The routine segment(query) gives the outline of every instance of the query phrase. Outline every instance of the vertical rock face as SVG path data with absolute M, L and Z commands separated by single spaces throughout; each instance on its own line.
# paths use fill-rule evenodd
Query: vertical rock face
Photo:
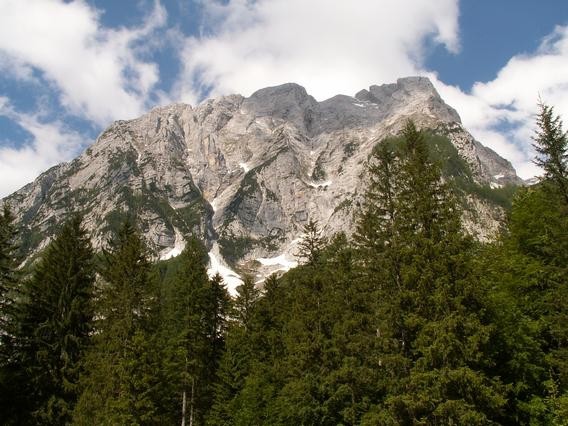
M 414 120 L 418 127 L 446 136 L 469 167 L 476 184 L 491 187 L 520 183 L 510 163 L 476 141 L 463 127 L 456 111 L 444 103 L 427 78 L 400 78 L 397 83 L 371 87 L 358 93 L 354 97 L 339 95 L 319 103 L 300 86 L 289 84 L 259 90 L 248 98 L 234 95 L 206 101 L 196 107 L 180 104 L 157 108 L 136 120 L 115 122 L 77 159 L 50 169 L 31 183 L 7 198 L 24 228 L 23 248 L 30 254 L 43 248 L 60 222 L 73 211 L 82 212 L 96 247 L 100 247 L 125 217 L 135 216 L 144 235 L 157 256 L 168 257 L 180 252 L 185 234 L 201 236 L 215 252 L 234 265 L 257 260 L 273 269 L 290 265 L 298 237 L 309 218 L 318 220 L 327 234 L 353 230 L 353 216 L 364 190 L 365 162 L 376 144 L 387 137 L 397 134 L 408 119 Z M 488 200 L 473 194 L 466 197 L 471 210 L 466 215 L 466 227 L 480 238 L 489 238 L 499 226 L 503 209 Z

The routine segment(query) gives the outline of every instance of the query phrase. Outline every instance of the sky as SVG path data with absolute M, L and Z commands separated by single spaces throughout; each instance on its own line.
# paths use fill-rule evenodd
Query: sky
M 12 193 L 55 164 L 75 158 L 113 121 L 136 118 L 156 106 L 180 101 L 194 105 L 207 98 L 234 93 L 248 96 L 257 89 L 287 82 L 298 82 L 319 101 L 338 94 L 352 95 L 369 85 L 395 82 L 397 78 L 414 75 L 429 76 L 444 100 L 458 111 L 466 128 L 481 142 L 512 162 L 521 178 L 537 175 L 531 138 L 539 99 L 553 106 L 563 120 L 568 120 L 568 0 L 155 0 L 0 0 L 0 197 Z

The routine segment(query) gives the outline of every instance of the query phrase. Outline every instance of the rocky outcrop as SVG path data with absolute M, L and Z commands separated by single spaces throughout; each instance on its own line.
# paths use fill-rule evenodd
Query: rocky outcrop
M 463 127 L 456 111 L 444 103 L 428 79 L 420 77 L 398 79 L 397 83 L 371 87 L 358 93 L 354 97 L 339 95 L 319 103 L 300 86 L 289 84 L 259 90 L 248 98 L 234 95 L 208 100 L 195 107 L 179 104 L 157 108 L 136 120 L 115 122 L 77 159 L 50 169 L 31 183 L 7 198 L 24 228 L 24 248 L 30 254 L 43 248 L 60 222 L 73 211 L 81 211 L 96 247 L 104 245 L 111 232 L 128 215 L 136 216 L 141 229 L 157 256 L 168 257 L 180 251 L 184 235 L 195 234 L 205 239 L 214 252 L 230 264 L 260 268 L 264 272 L 290 266 L 302 228 L 310 217 L 318 220 L 327 234 L 353 229 L 354 214 L 364 190 L 365 163 L 374 146 L 388 136 L 396 135 L 409 118 L 420 127 L 447 136 L 471 170 L 476 184 L 495 187 L 521 183 L 510 163 L 476 141 Z M 480 238 L 490 238 L 499 225 L 503 212 L 498 205 L 474 194 L 467 197 L 470 208 L 465 227 Z

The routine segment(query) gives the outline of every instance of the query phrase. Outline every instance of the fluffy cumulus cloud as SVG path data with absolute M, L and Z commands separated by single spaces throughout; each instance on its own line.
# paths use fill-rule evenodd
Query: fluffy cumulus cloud
M 204 1 L 208 32 L 197 37 L 188 37 L 183 52 L 184 72 L 178 88 L 183 99 L 193 102 L 206 90 L 211 90 L 212 95 L 237 92 L 246 95 L 261 87 L 293 81 L 305 86 L 312 95 L 321 100 L 339 93 L 351 94 L 373 83 L 390 82 L 399 77 L 419 73 L 427 43 L 441 43 L 453 52 L 459 50 L 458 29 L 458 0 L 359 0 L 355 2 L 322 0 L 231 0 L 227 2 Z
M 534 155 L 531 143 L 539 98 L 544 102 L 554 106 L 557 114 L 568 120 L 568 26 L 559 26 L 547 37 L 542 42 L 536 52 L 512 57 L 492 81 L 476 83 L 468 94 L 456 88 L 447 86 L 438 80 L 436 84 L 443 97 L 459 111 L 466 126 L 478 139 L 512 162 L 520 176 L 528 178 L 541 172 L 532 162 Z
M 302 85 L 319 100 L 341 93 L 352 94 L 372 84 L 390 83 L 405 75 L 429 75 L 446 101 L 458 110 L 467 128 L 481 141 L 512 162 L 522 177 L 529 177 L 539 172 L 532 163 L 531 137 L 538 98 L 553 105 L 564 118 L 568 115 L 568 27 L 559 27 L 543 41 L 537 51 L 513 57 L 491 82 L 477 82 L 469 92 L 445 84 L 436 77 L 435 71 L 426 69 L 425 57 L 435 44 L 459 55 L 459 0 L 359 0 L 350 2 L 335 0 L 194 0 L 203 16 L 200 32 L 188 36 L 181 33 L 180 17 L 170 17 L 177 25 L 170 29 L 165 7 L 156 0 L 135 26 L 110 28 L 101 24 L 102 12 L 83 0 L 0 0 L 0 75 L 16 87 L 27 87 L 29 97 L 35 86 L 42 95 L 49 92 L 50 102 L 34 101 L 32 109 L 24 110 L 16 98 L 0 97 L 0 115 L 25 131 L 27 141 L 0 140 L 0 196 L 17 189 L 54 164 L 72 158 L 89 141 L 62 122 L 70 117 L 79 118 L 95 128 L 105 127 L 111 120 L 137 117 L 155 104 L 178 100 L 195 103 L 208 96 L 232 93 L 247 95 L 260 88 L 292 81 Z M 160 66 L 171 66 L 178 60 L 182 67 L 169 93 L 160 90 Z M 163 52 L 179 54 L 164 65 L 158 58 Z M 44 109 L 55 98 L 56 108 Z
M 202 1 L 207 18 L 204 33 L 186 39 L 182 53 L 183 71 L 175 92 L 184 100 L 194 103 L 206 92 L 210 96 L 231 93 L 250 94 L 258 88 L 293 81 L 305 86 L 319 101 L 339 93 L 352 94 L 369 85 L 394 82 L 398 77 L 417 74 L 430 76 L 446 101 L 458 110 L 467 128 L 481 141 L 512 162 L 521 176 L 527 178 L 540 173 L 531 160 L 534 154 L 530 143 L 539 93 L 544 101 L 556 106 L 559 113 L 568 116 L 568 27 L 558 27 L 542 44 L 536 52 L 513 57 L 492 82 L 477 82 L 469 92 L 444 84 L 433 71 L 425 68 L 424 58 L 432 44 L 440 44 L 452 52 L 459 53 L 458 0 L 442 0 L 434 2 L 426 0 L 360 0 L 355 3 L 324 0 L 230 0 L 226 2 Z
M 76 132 L 67 128 L 60 121 L 44 122 L 39 114 L 28 114 L 15 111 L 6 97 L 0 97 L 0 115 L 8 118 L 26 130 L 30 136 L 30 142 L 24 146 L 17 148 L 8 144 L 4 145 L 0 140 L 0 195 L 6 195 L 24 184 L 33 180 L 43 171 L 53 165 L 63 161 L 70 160 L 76 153 L 78 148 L 84 143 L 84 139 Z
M 158 64 L 146 59 L 149 51 L 156 48 L 154 34 L 165 26 L 167 19 L 166 9 L 157 1 L 138 26 L 131 27 L 109 28 L 101 25 L 100 12 L 81 0 L 70 2 L 59 0 L 0 0 L 0 71 L 4 79 L 9 79 L 18 86 L 27 85 L 29 94 L 34 91 L 45 93 L 46 89 L 56 100 L 58 108 L 42 112 L 42 99 L 35 98 L 36 110 L 17 110 L 4 96 L 0 114 L 24 130 L 28 137 L 27 141 L 0 141 L 0 196 L 10 193 L 33 179 L 42 171 L 53 165 L 71 158 L 82 148 L 87 140 L 75 131 L 66 128 L 58 118 L 49 122 L 49 117 L 78 117 L 100 129 L 113 120 L 133 118 L 143 113 L 154 102 L 165 98 L 164 94 L 155 89 L 159 76 Z
M 102 27 L 99 21 L 99 12 L 81 1 L 69 2 L 58 0 L 1 0 L 0 5 L 0 68 L 11 68 L 21 79 L 32 78 L 31 69 L 37 70 L 47 82 L 60 91 L 60 101 L 69 112 L 85 117 L 100 124 L 106 124 L 112 119 L 133 117 L 144 111 L 149 92 L 158 80 L 158 67 L 154 64 L 140 59 L 140 50 L 144 48 L 142 42 L 166 22 L 166 11 L 158 3 L 141 26 L 134 28 L 109 29 Z

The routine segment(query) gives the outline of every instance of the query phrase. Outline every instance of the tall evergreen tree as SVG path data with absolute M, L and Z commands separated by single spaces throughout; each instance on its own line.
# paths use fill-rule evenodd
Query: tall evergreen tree
M 560 192 L 551 187 L 551 182 L 546 181 L 534 186 L 520 190 L 514 200 L 509 223 L 509 231 L 504 238 L 502 249 L 508 262 L 501 267 L 501 274 L 513 275 L 515 279 L 510 286 L 513 297 L 523 313 L 532 321 L 532 325 L 538 332 L 548 364 L 548 389 L 551 413 L 564 413 L 552 415 L 563 419 L 568 411 L 568 246 L 568 206 Z
M 24 285 L 22 298 L 18 301 L 18 329 L 16 335 L 19 367 L 24 368 L 24 376 L 30 385 L 29 392 L 29 410 L 33 412 L 34 422 L 42 424 L 63 424 L 69 421 L 78 396 L 78 383 L 82 359 L 89 342 L 92 325 L 92 306 L 91 302 L 94 280 L 93 253 L 88 236 L 81 225 L 81 217 L 75 216 L 63 226 L 34 269 L 32 276 Z
M 326 243 L 326 239 L 322 236 L 322 232 L 317 221 L 310 219 L 307 224 L 303 228 L 303 235 L 298 245 L 298 253 L 295 255 L 310 265 L 315 265 L 319 258 L 320 253 Z
M 260 296 L 260 292 L 251 276 L 245 276 L 243 284 L 237 287 L 237 293 L 230 310 L 225 349 L 222 354 L 217 372 L 217 381 L 214 388 L 214 402 L 206 424 L 213 425 L 232 425 L 236 423 L 235 413 L 239 411 L 240 405 L 237 396 L 244 386 L 245 379 L 251 372 L 251 364 L 254 357 L 254 344 L 253 337 L 255 329 L 255 309 Z
M 539 107 L 540 110 L 537 117 L 537 128 L 533 146 L 538 154 L 534 161 L 539 166 L 543 168 L 545 178 L 553 182 L 558 189 L 564 200 L 568 205 L 568 135 L 563 129 L 563 125 L 560 117 L 555 115 L 553 107 L 540 102 Z
M 157 297 L 149 276 L 150 266 L 146 245 L 131 223 L 126 222 L 111 242 L 109 250 L 105 249 L 96 309 L 97 318 L 93 345 L 87 356 L 85 364 L 86 373 L 81 381 L 83 391 L 74 415 L 74 422 L 78 424 L 156 424 L 160 422 L 156 401 L 157 376 L 159 355 L 152 337 L 155 333 L 153 316 L 156 309 Z
M 469 260 L 472 253 L 472 241 L 461 232 L 459 210 L 450 190 L 442 181 L 439 166 L 431 161 L 425 137 L 409 122 L 402 134 L 404 144 L 398 159 L 399 174 L 394 190 L 387 168 L 394 161 L 386 152 L 381 153 L 377 164 L 381 173 L 377 176 L 383 183 L 373 196 L 378 204 L 369 206 L 376 212 L 384 211 L 383 220 L 376 223 L 380 231 L 365 232 L 374 228 L 363 222 L 371 216 L 363 214 L 359 229 L 358 241 L 362 241 L 364 264 L 376 263 L 386 266 L 374 274 L 377 305 L 377 335 L 382 352 L 380 363 L 383 369 L 381 385 L 385 400 L 363 418 L 364 424 L 412 424 L 417 422 L 447 424 L 483 424 L 498 419 L 505 400 L 499 379 L 486 374 L 492 362 L 485 357 L 487 344 L 493 330 L 483 312 L 485 294 Z M 390 239 L 375 245 L 375 252 L 368 249 L 377 236 Z
M 27 392 L 23 372 L 17 363 L 18 357 L 17 347 L 18 342 L 15 338 L 17 333 L 17 306 L 16 302 L 20 292 L 19 286 L 20 278 L 17 268 L 17 247 L 15 243 L 16 235 L 13 216 L 8 205 L 4 205 L 3 210 L 0 214 L 0 424 L 16 424 L 24 422 L 22 415 L 27 408 L 24 403 Z
M 14 217 L 8 205 L 4 205 L 0 217 L 0 313 L 0 338 L 6 334 L 8 325 L 9 318 L 8 314 L 13 304 L 16 290 L 17 278 L 17 273 L 16 248 L 15 240 L 16 232 L 14 224 Z
M 194 238 L 190 238 L 179 258 L 181 263 L 176 275 L 164 294 L 163 310 L 162 333 L 166 349 L 164 359 L 168 385 L 166 392 L 169 400 L 165 402 L 169 411 L 175 415 L 172 421 L 181 419 L 183 425 L 204 425 L 205 417 L 212 404 L 212 396 L 216 370 L 223 350 L 225 325 L 229 298 L 220 276 L 216 276 L 210 281 L 206 272 L 207 254 L 204 246 Z
M 364 276 L 370 281 L 369 285 L 374 285 L 379 273 L 383 276 L 390 275 L 390 281 L 400 281 L 399 265 L 396 258 L 397 252 L 392 245 L 396 243 L 394 227 L 398 212 L 395 203 L 397 199 L 399 190 L 400 159 L 395 146 L 389 141 L 384 141 L 374 149 L 368 164 L 369 185 L 364 201 L 362 210 L 359 214 L 354 239 L 358 249 L 359 257 L 364 262 L 362 270 Z M 384 250 L 390 246 L 391 250 Z M 395 258 L 389 258 L 392 254 Z M 382 256 L 377 256 L 378 252 Z
M 568 412 L 568 302 L 568 180 L 568 137 L 562 129 L 562 122 L 551 107 L 541 103 L 537 121 L 538 129 L 534 138 L 534 145 L 537 152 L 535 163 L 544 169 L 544 178 L 538 184 L 518 190 L 512 205 L 507 232 L 503 235 L 486 271 L 497 268 L 496 279 L 509 297 L 517 314 L 515 329 L 525 324 L 526 333 L 512 343 L 510 334 L 502 338 L 498 345 L 503 348 L 503 344 L 514 346 L 514 352 L 507 366 L 509 370 L 500 374 L 522 377 L 515 387 L 514 404 L 518 405 L 519 423 L 525 421 L 534 424 L 563 424 Z M 546 364 L 542 365 L 538 359 L 538 353 L 533 348 L 535 340 L 539 343 L 539 352 L 545 356 Z

